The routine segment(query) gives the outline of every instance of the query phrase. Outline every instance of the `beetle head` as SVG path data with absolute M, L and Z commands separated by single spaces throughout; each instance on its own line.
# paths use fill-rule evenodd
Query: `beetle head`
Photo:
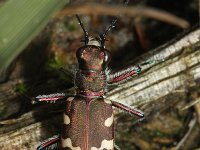
M 82 29 L 84 33 L 84 38 L 83 43 L 84 41 L 85 45 L 78 49 L 76 54 L 79 64 L 79 68 L 85 71 L 97 71 L 97 72 L 105 70 L 110 60 L 110 55 L 109 51 L 106 50 L 104 45 L 106 40 L 106 36 L 109 30 L 110 31 L 112 29 L 114 24 L 115 24 L 116 20 L 114 20 L 107 30 L 97 38 L 90 37 L 84 27 L 78 15 L 76 15 L 77 18 Z
M 106 49 L 101 46 L 101 41 L 99 39 L 90 37 L 89 36 L 87 45 L 80 47 L 77 51 L 77 53 L 76 53 L 79 64 L 79 68 L 86 71 L 96 71 L 98 72 L 106 69 L 108 62 L 109 64 L 110 58 L 110 53 Z

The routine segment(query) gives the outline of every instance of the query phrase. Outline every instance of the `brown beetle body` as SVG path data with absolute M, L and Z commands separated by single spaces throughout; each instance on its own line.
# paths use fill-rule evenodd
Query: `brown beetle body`
M 94 38 L 88 37 L 88 34 L 85 30 L 78 16 L 77 17 L 80 24 L 85 34 L 85 45 L 77 50 L 76 54 L 79 66 L 75 74 L 74 83 L 76 90 L 76 94 L 73 99 L 67 98 L 69 96 L 63 93 L 59 93 L 47 95 L 41 95 L 35 98 L 38 101 L 56 101 L 60 99 L 66 99 L 66 108 L 64 112 L 63 125 L 61 136 L 55 136 L 46 141 L 40 145 L 37 149 L 42 150 L 53 149 L 59 145 L 60 145 L 60 149 L 67 150 L 117 150 L 117 149 L 114 143 L 114 126 L 113 111 L 112 106 L 116 107 L 129 113 L 135 115 L 139 117 L 144 118 L 144 114 L 142 112 L 124 105 L 113 100 L 109 100 L 105 98 L 106 91 L 108 85 L 118 83 L 139 74 L 141 70 L 140 66 L 138 65 L 113 74 L 110 74 L 107 67 L 110 60 L 110 53 L 106 50 L 104 45 L 106 33 L 113 27 L 113 25 L 116 21 L 112 22 L 111 26 L 106 31 L 100 38 Z
M 62 148 L 68 148 L 80 150 L 99 150 L 97 149 L 114 150 L 114 128 L 113 121 L 114 123 L 112 105 L 111 101 L 106 101 L 103 97 L 105 93 L 107 81 L 105 70 L 110 59 L 109 58 L 110 56 L 108 52 L 100 47 L 100 43 L 96 40 L 90 37 L 89 43 L 97 44 L 95 45 L 90 45 L 82 47 L 77 50 L 77 58 L 79 62 L 79 68 L 76 73 L 75 77 L 75 81 L 77 96 L 71 101 L 67 101 L 66 109 L 64 113 L 64 122 L 62 134 L 61 139 L 61 144 Z

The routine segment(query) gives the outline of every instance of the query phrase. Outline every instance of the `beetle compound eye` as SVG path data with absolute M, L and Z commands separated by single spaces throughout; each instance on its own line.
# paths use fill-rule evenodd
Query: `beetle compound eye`
M 81 53 L 81 58 L 83 58 L 84 59 L 86 55 L 86 51 L 84 49 Z
M 80 48 L 79 48 L 76 53 L 77 60 L 78 59 L 84 59 L 86 57 L 87 53 L 86 47 L 85 46 Z
M 106 51 L 105 51 L 104 55 L 105 53 L 104 60 L 106 63 L 110 62 L 111 58 L 110 52 Z
M 100 59 L 104 59 L 104 52 L 101 52 L 100 55 Z

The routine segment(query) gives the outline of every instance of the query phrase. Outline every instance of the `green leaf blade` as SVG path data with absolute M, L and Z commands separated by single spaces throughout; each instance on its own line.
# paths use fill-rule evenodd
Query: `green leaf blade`
M 16 0 L 8 0 L 4 5 L 0 7 L 0 72 L 4 68 L 8 66 L 21 52 L 31 41 L 45 26 L 50 18 L 57 10 L 62 8 L 68 1 L 69 0 Z

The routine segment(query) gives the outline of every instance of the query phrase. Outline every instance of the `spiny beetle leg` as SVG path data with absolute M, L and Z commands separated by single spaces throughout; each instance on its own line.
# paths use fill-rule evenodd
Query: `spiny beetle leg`
M 133 115 L 137 116 L 141 118 L 144 118 L 144 113 L 142 111 L 135 109 L 129 107 L 117 102 L 113 101 L 110 102 L 112 102 L 112 106 L 113 106 L 120 109 L 125 111 Z
M 114 150 L 121 150 L 115 143 L 114 145 Z
M 127 80 L 128 79 L 129 79 L 134 76 L 139 74 L 141 71 L 141 69 L 139 65 L 137 66 L 128 68 L 119 72 L 113 73 L 115 74 L 109 75 L 108 85 L 109 84 L 113 84 L 122 82 Z
M 151 64 L 160 63 L 158 62 L 162 62 L 164 61 L 163 57 L 162 59 L 159 59 L 149 60 L 138 65 L 133 67 L 130 67 L 124 70 L 117 72 L 113 74 L 109 75 L 108 82 L 108 84 L 116 84 L 127 80 L 134 76 L 138 75 L 141 71 L 143 66 Z
M 162 62 L 166 59 L 163 58 L 159 58 L 161 59 L 157 59 L 149 60 L 140 64 L 140 66 L 145 66 L 146 65 L 153 64 L 157 63 Z
M 34 98 L 34 101 L 33 99 L 32 103 L 43 102 L 57 102 L 55 101 L 66 99 L 67 97 L 71 97 L 70 96 L 65 94 L 66 93 L 57 93 L 53 94 L 45 95 L 40 95 Z
M 54 150 L 59 149 L 60 137 L 60 135 L 56 135 L 42 142 L 37 148 L 37 150 Z
M 65 69 L 61 67 L 59 70 L 64 73 L 64 74 L 70 78 L 73 78 L 74 74 L 73 76 L 73 73 L 68 70 Z

